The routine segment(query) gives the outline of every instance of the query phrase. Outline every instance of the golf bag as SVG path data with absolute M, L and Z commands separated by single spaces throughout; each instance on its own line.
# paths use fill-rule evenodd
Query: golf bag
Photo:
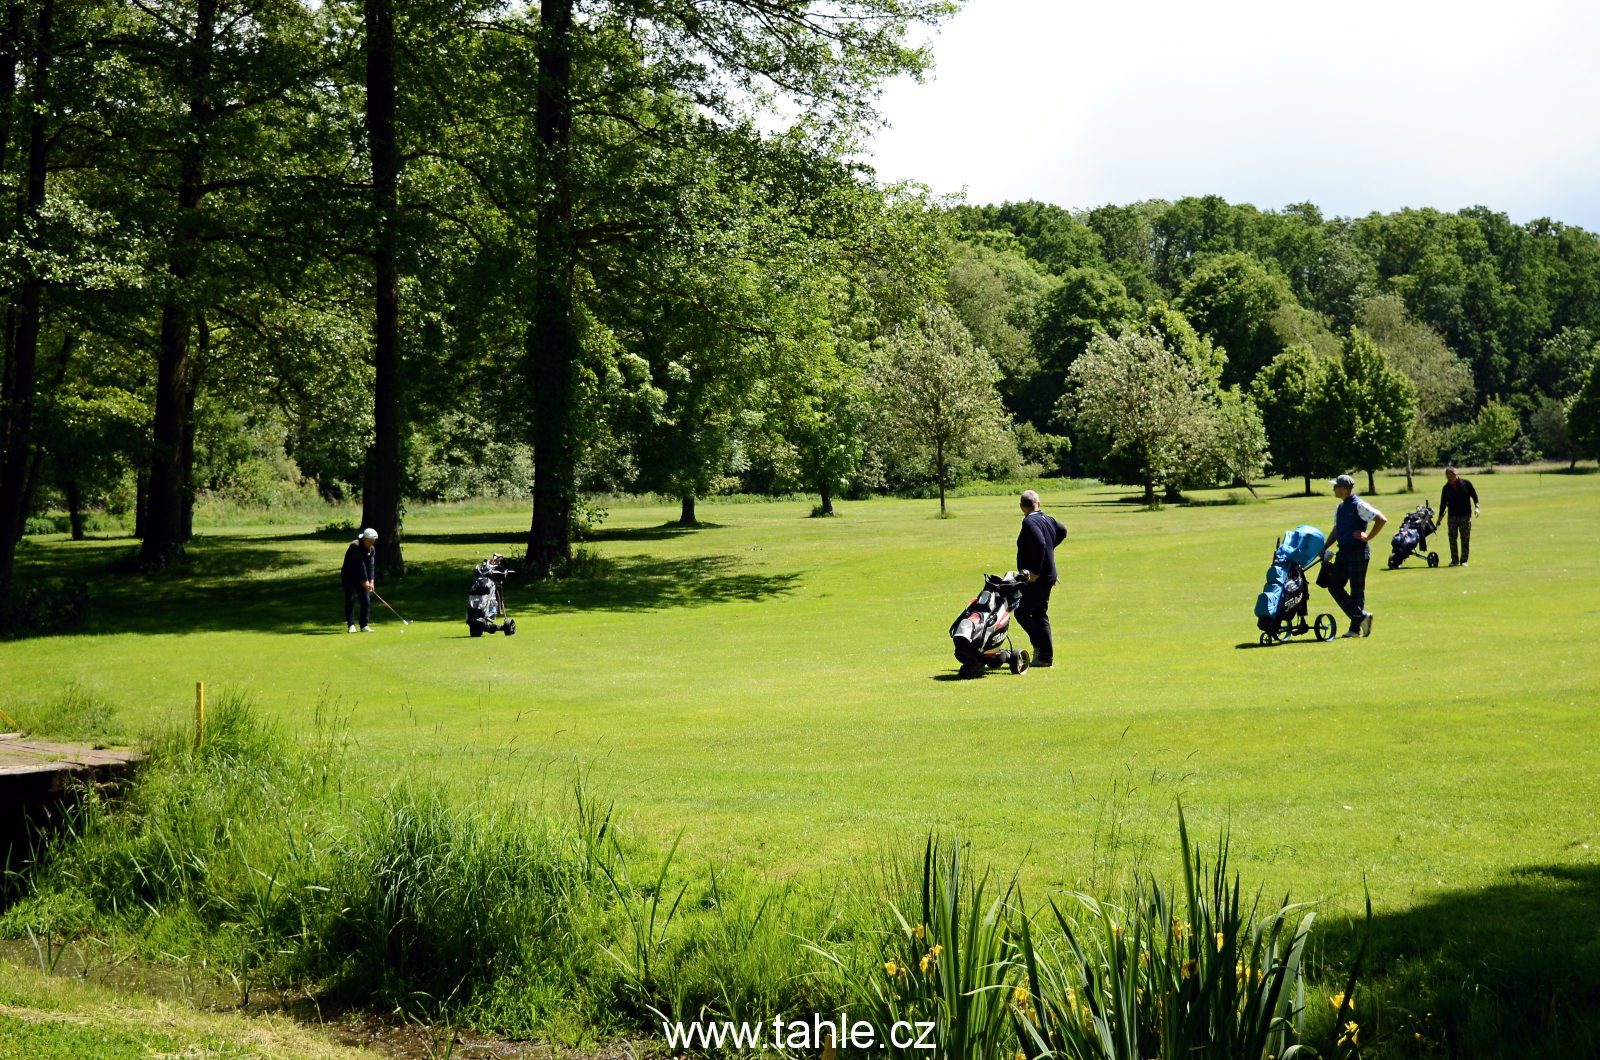
M 986 573 L 983 589 L 962 611 L 949 629 L 962 677 L 980 677 L 989 669 L 1007 666 L 1017 675 L 1028 670 L 1029 656 L 1026 651 L 1013 649 L 1009 636 L 1011 621 L 1020 603 L 1028 572 L 1012 571 L 1003 576 Z
M 507 575 L 515 573 L 505 568 L 505 559 L 497 553 L 476 567 L 468 598 L 466 618 L 471 637 L 480 637 L 485 633 L 504 632 L 508 637 L 516 633 L 516 621 L 506 616 L 503 587 Z
M 1325 613 L 1317 616 L 1314 627 L 1307 622 L 1309 591 L 1308 571 L 1322 560 L 1327 540 L 1320 530 L 1308 525 L 1301 525 L 1287 532 L 1280 540 L 1266 574 L 1265 584 L 1256 601 L 1255 612 L 1262 645 L 1288 640 L 1292 636 L 1314 630 L 1318 640 L 1331 639 L 1338 630 L 1333 615 Z
M 1428 552 L 1427 539 L 1439 531 L 1433 510 L 1426 501 L 1421 506 L 1405 516 L 1391 540 L 1391 553 L 1387 562 L 1389 570 L 1397 569 L 1414 554 L 1422 554 L 1431 568 L 1437 567 L 1439 562 L 1438 552 Z

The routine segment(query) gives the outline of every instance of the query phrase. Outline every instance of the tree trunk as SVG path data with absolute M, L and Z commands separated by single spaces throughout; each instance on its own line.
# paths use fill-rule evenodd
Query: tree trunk
M 392 0 L 365 0 L 366 123 L 372 180 L 374 293 L 374 439 L 366 463 L 363 496 L 363 525 L 378 530 L 376 566 L 380 573 L 391 578 L 405 574 L 401 536 L 401 364 L 399 344 L 398 183 L 401 165 L 396 130 L 397 89 L 396 58 Z
M 1408 494 L 1414 492 L 1414 482 L 1413 455 L 1409 448 L 1406 454 L 1406 462 L 1405 466 L 1406 476 L 1406 491 Z
M 189 402 L 191 364 L 189 354 L 190 321 L 188 308 L 173 300 L 163 307 L 153 428 L 153 442 L 147 488 L 145 525 L 139 560 L 147 566 L 162 566 L 182 555 L 184 500 L 183 448 L 186 430 L 185 415 Z
M 85 537 L 81 492 L 77 478 L 68 478 L 63 485 L 68 512 L 71 539 L 75 541 L 82 541 Z
M 38 343 L 41 326 L 41 304 L 44 282 L 36 263 L 30 262 L 16 302 L 16 332 L 6 360 L 4 375 L 5 433 L 0 439 L 0 563 L 0 599 L 10 594 L 16 549 L 26 519 L 26 482 L 36 441 L 33 436 Z M 48 76 L 52 58 L 53 0 L 42 0 L 38 7 L 34 48 L 33 105 L 30 110 L 27 162 L 21 217 L 29 249 L 37 250 L 40 241 L 38 220 L 45 197 L 47 140 Z
M 133 538 L 142 540 L 145 535 L 148 518 L 148 479 L 146 470 L 140 469 L 135 476 L 135 496 Z
M 822 516 L 831 516 L 835 514 L 834 510 L 831 487 L 826 481 L 819 487 L 820 504 L 819 511 Z
M 693 493 L 686 492 L 681 495 L 679 526 L 697 526 L 696 509 L 696 499 Z
M 1153 508 L 1156 504 L 1156 498 L 1153 478 L 1146 477 L 1144 481 L 1144 493 L 1143 498 L 1146 505 Z
M 1374 472 L 1369 468 L 1366 472 L 1368 486 L 1367 495 L 1376 495 L 1375 483 L 1374 478 Z
M 43 481 L 47 453 L 42 444 L 35 444 L 24 484 L 24 491 L 21 506 L 25 521 L 26 515 L 34 510 L 36 499 Z M 69 331 L 63 338 L 53 377 L 46 393 L 59 393 L 64 385 L 72 353 L 77 343 L 77 336 Z M 55 454 L 58 464 L 63 454 Z
M 1311 480 L 1311 475 L 1308 473 L 1303 476 L 1304 482 L 1304 495 L 1308 497 L 1312 495 Z
M 941 441 L 936 444 L 936 474 L 939 498 L 940 512 L 941 516 L 947 515 L 946 500 L 946 466 L 943 442 Z
M 180 455 L 181 499 L 180 542 L 186 543 L 193 538 L 193 524 L 196 493 L 194 482 L 195 431 L 194 410 L 198 387 L 192 382 L 187 391 L 183 420 Z
M 198 223 L 202 203 L 207 132 L 213 116 L 211 85 L 217 0 L 198 0 L 189 71 L 189 134 L 182 149 L 178 186 L 178 214 L 168 262 L 168 285 L 160 326 L 153 434 L 146 517 L 139 562 L 146 566 L 162 566 L 183 555 L 185 505 L 184 440 L 192 406 L 193 369 L 190 342 L 195 318 L 187 283 L 197 269 L 200 250 Z
M 539 74 L 535 120 L 545 170 L 546 198 L 536 223 L 532 315 L 526 341 L 528 378 L 533 408 L 532 442 L 535 462 L 533 509 L 526 556 L 536 572 L 547 573 L 571 557 L 571 517 L 576 497 L 574 414 L 577 390 L 579 350 L 573 303 L 575 252 L 573 228 L 574 205 L 569 171 L 572 122 L 572 68 L 573 0 L 546 0 L 540 5 Z

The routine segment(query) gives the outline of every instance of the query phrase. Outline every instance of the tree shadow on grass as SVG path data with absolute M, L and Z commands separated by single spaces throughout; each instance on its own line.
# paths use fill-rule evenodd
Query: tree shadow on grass
M 1365 1056 L 1504 1058 L 1600 1057 L 1600 864 L 1527 866 L 1514 869 L 1498 882 L 1482 888 L 1444 892 L 1409 910 L 1374 916 L 1357 1003 Z M 1347 968 L 1359 941 L 1363 925 L 1323 923 L 1331 969 Z
M 721 529 L 723 524 L 703 522 L 687 525 L 674 521 L 646 527 L 604 527 L 592 529 L 582 534 L 580 540 L 585 543 L 615 541 L 652 541 L 667 540 L 699 531 Z
M 97 634 L 165 634 L 235 630 L 315 634 L 343 628 L 343 598 L 339 578 L 339 556 L 329 555 L 326 565 L 309 563 L 305 553 L 287 551 L 246 538 L 202 538 L 190 543 L 187 560 L 180 567 L 149 574 L 112 574 L 109 569 L 120 551 L 73 557 L 73 569 L 57 572 L 44 550 L 34 550 L 21 580 L 68 575 L 89 582 L 89 613 L 83 625 L 64 624 L 32 635 Z M 797 586 L 802 572 L 749 569 L 734 556 L 703 555 L 683 557 L 627 556 L 605 559 L 597 576 L 535 583 L 515 574 L 505 588 L 511 615 L 532 618 L 542 612 L 609 611 L 635 612 L 763 600 L 787 594 Z M 404 578 L 379 584 L 379 591 L 403 616 L 414 621 L 463 621 L 474 560 L 412 561 Z M 372 601 L 374 622 L 393 621 L 381 603 Z

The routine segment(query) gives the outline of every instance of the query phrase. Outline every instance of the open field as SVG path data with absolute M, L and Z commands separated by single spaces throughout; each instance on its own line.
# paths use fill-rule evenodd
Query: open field
M 380 608 L 373 636 L 342 632 L 336 574 L 343 542 L 292 528 L 233 527 L 204 534 L 189 573 L 142 579 L 102 573 L 125 541 L 43 542 L 22 551 L 28 569 L 94 579 L 89 631 L 0 644 L 1 705 L 26 722 L 32 704 L 74 684 L 111 704 L 128 731 L 185 716 L 193 680 L 248 689 L 267 711 L 307 724 L 320 703 L 347 712 L 360 757 L 381 774 L 418 770 L 472 798 L 560 788 L 581 762 L 636 830 L 668 837 L 682 829 L 686 852 L 783 875 L 841 864 L 932 828 L 957 832 L 1037 886 L 1079 882 L 1098 868 L 1114 825 L 1126 854 L 1148 836 L 1166 844 L 1177 797 L 1200 828 L 1229 820 L 1244 871 L 1304 899 L 1353 900 L 1367 880 L 1380 910 L 1401 910 L 1445 891 L 1474 890 L 1531 867 L 1599 865 L 1600 611 L 1600 479 L 1526 473 L 1479 477 L 1486 503 L 1471 568 L 1384 572 L 1378 546 L 1368 596 L 1379 617 L 1371 640 L 1256 648 L 1250 608 L 1277 533 L 1299 522 L 1329 523 L 1333 500 L 1268 490 L 1269 503 L 1141 510 L 1107 488 L 1045 498 L 1071 530 L 1054 607 L 1060 656 L 1056 670 L 953 682 L 945 627 L 985 570 L 1009 566 L 1016 516 L 1010 497 L 963 497 L 943 521 L 930 501 L 877 500 L 844 506 L 839 520 L 810 520 L 797 504 L 702 505 L 706 529 L 663 528 L 669 509 L 620 506 L 589 545 L 612 565 L 599 580 L 511 590 L 520 635 L 469 640 L 460 617 L 470 563 L 520 540 L 521 510 L 423 511 L 408 522 L 411 577 L 379 589 L 418 622 L 405 632 Z M 1392 521 L 1423 496 L 1378 496 Z

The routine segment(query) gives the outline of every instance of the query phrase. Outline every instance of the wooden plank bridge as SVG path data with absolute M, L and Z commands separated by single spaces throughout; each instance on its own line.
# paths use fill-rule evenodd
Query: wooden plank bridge
M 86 787 L 115 787 L 145 756 L 133 750 L 99 748 L 30 738 L 14 733 L 0 734 L 0 870 L 17 870 L 26 861 L 33 844 L 33 830 L 54 828 L 62 819 L 61 814 Z

